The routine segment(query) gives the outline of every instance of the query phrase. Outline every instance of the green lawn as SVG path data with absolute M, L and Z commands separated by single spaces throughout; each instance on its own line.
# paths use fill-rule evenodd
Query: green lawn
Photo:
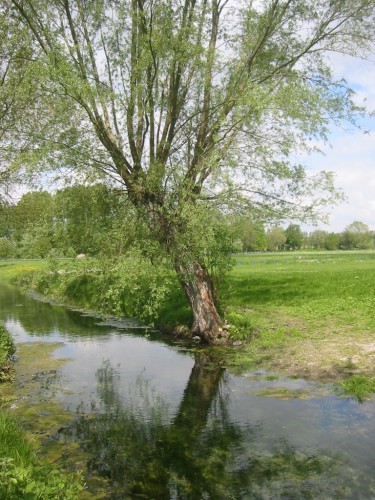
M 253 332 L 251 350 L 257 361 L 262 360 L 270 365 L 278 365 L 291 373 L 306 370 L 307 374 L 333 376 L 338 375 L 340 370 L 345 372 L 362 370 L 366 373 L 371 373 L 375 346 L 375 252 L 299 252 L 301 253 L 253 254 L 236 256 L 236 264 L 227 279 L 222 291 L 222 299 L 228 320 L 238 336 L 246 337 L 249 332 Z
M 24 260 L 20 259 L 16 259 L 12 260 L 0 260 L 0 279 L 4 281 L 16 281 L 24 279 L 26 276 L 30 275 L 36 271 L 41 269 L 45 266 L 47 261 L 39 259 L 28 259 Z
M 323 324 L 324 320 L 334 317 L 336 322 L 343 324 L 354 323 L 363 327 L 375 327 L 375 315 L 373 314 L 375 302 L 375 253 L 319 253 L 255 255 L 238 256 L 225 291 L 225 303 L 229 306 L 244 307 L 265 307 L 274 310 L 280 309 L 290 314 L 295 314 L 309 321 Z

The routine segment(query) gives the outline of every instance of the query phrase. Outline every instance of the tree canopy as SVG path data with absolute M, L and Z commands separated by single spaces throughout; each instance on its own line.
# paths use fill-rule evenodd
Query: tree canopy
M 29 102 L 27 109 L 18 104 L 13 109 L 23 109 L 22 123 L 15 121 L 2 138 L 8 172 L 25 166 L 34 177 L 37 168 L 59 170 L 64 177 L 73 168 L 75 179 L 94 174 L 109 176 L 123 185 L 129 199 L 144 215 L 159 244 L 168 252 L 193 309 L 195 331 L 209 341 L 216 339 L 221 329 L 221 322 L 214 305 L 211 281 L 201 257 L 213 241 L 214 232 L 208 230 L 206 213 L 213 205 L 250 210 L 263 218 L 315 218 L 321 207 L 334 198 L 332 176 L 325 172 L 312 178 L 294 158 L 295 151 L 312 151 L 313 138 L 326 138 L 331 123 L 354 119 L 361 110 L 354 104 L 352 92 L 343 80 L 336 80 L 325 55 L 334 52 L 363 57 L 370 51 L 374 35 L 375 18 L 374 0 L 277 0 L 235 2 L 230 0 L 130 0 L 126 2 L 111 0 L 4 0 L 1 9 L 10 35 L 2 35 L 2 44 L 19 48 L 18 37 L 23 37 L 25 48 L 14 56 L 9 54 L 2 65 L 3 89 L 13 88 L 8 75 L 24 75 L 14 88 L 30 89 L 19 94 Z

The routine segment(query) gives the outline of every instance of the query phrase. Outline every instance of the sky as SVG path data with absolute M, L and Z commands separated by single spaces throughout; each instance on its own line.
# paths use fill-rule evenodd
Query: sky
M 367 224 L 371 230 L 375 230 L 375 116 L 364 119 L 360 123 L 364 130 L 358 130 L 349 125 L 334 129 L 329 139 L 329 144 L 320 145 L 325 155 L 315 154 L 306 159 L 305 162 L 313 172 L 323 170 L 335 172 L 335 186 L 343 191 L 346 200 L 338 205 L 327 210 L 329 217 L 329 224 L 318 223 L 318 227 L 329 231 L 340 232 L 353 221 L 361 221 Z M 356 94 L 356 103 L 363 104 L 366 98 L 365 104 L 369 111 L 375 111 L 375 54 L 374 61 L 365 61 L 343 56 L 335 56 L 332 60 L 336 75 L 344 77 Z M 304 226 L 304 229 L 308 231 L 316 229 L 316 227 Z

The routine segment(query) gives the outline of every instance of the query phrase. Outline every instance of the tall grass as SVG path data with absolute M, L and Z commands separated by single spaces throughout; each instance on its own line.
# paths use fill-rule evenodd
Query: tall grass
M 70 500 L 77 499 L 81 488 L 76 477 L 67 477 L 47 463 L 40 461 L 18 424 L 4 412 L 0 412 L 0 498 L 8 500 L 28 499 L 33 500 L 49 500 L 53 499 Z

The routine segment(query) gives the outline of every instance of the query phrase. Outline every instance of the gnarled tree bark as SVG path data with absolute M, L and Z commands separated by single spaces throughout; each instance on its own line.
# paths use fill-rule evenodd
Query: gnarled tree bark
M 176 263 L 176 271 L 182 287 L 191 307 L 193 315 L 193 323 L 191 333 L 198 336 L 205 342 L 211 344 L 222 344 L 227 342 L 228 334 L 223 328 L 223 323 L 217 310 L 214 298 L 214 290 L 212 282 L 208 272 L 198 261 L 186 263 Z

